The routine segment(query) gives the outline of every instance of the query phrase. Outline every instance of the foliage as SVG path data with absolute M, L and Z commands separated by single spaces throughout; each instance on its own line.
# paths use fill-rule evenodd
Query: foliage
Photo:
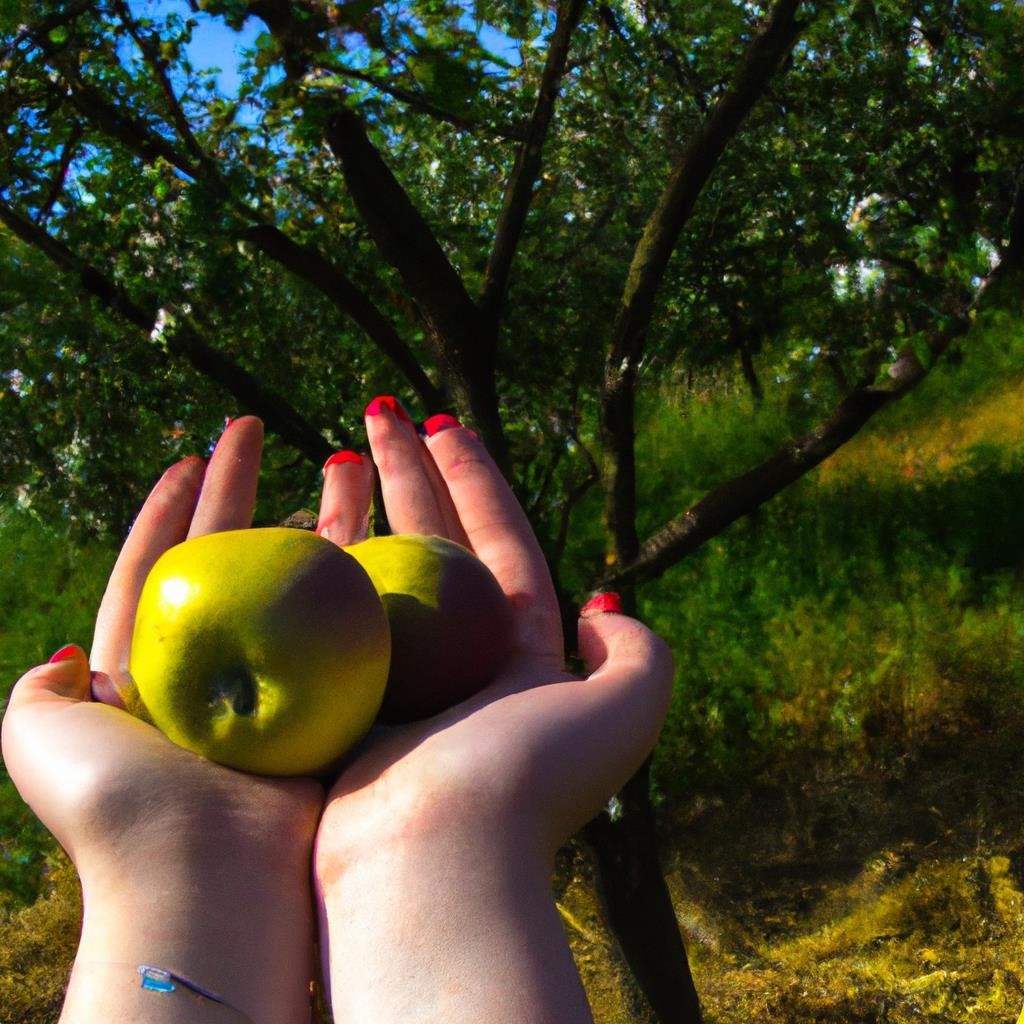
M 657 757 L 658 784 L 679 798 L 699 786 L 724 787 L 762 771 L 799 777 L 808 758 L 827 750 L 841 763 L 875 762 L 917 745 L 948 742 L 980 722 L 996 721 L 1019 700 L 1019 678 L 1024 659 L 1024 596 L 1019 575 L 1024 558 L 1019 525 L 1024 492 L 1024 453 L 1019 432 L 1022 377 L 1003 368 L 1003 358 L 1020 351 L 1021 333 L 980 335 L 962 363 L 950 366 L 811 477 L 712 544 L 645 593 L 645 613 L 654 626 L 673 639 L 679 662 L 677 695 Z M 690 404 L 674 413 L 664 405 L 649 433 L 673 464 L 658 485 L 702 488 L 704 475 L 743 446 L 714 398 L 707 408 Z
M 101 592 L 113 560 L 109 550 L 98 545 L 76 546 L 70 542 L 67 530 L 47 527 L 28 511 L 9 510 L 0 516 L 0 700 L 5 699 L 10 686 L 29 666 L 40 663 L 69 641 L 88 645 Z M 25 905 L 35 899 L 46 879 L 48 858 L 56 844 L 17 795 L 5 772 L 0 775 L 0 913 Z
M 12 217 L 0 234 L 6 276 L 0 316 L 6 390 L 0 480 L 87 530 L 121 532 L 155 470 L 184 452 L 204 450 L 224 415 L 255 403 L 238 376 L 253 373 L 330 443 L 360 437 L 356 414 L 369 393 L 395 390 L 415 407 L 425 395 L 373 346 L 381 331 L 357 327 L 337 273 L 374 304 L 450 404 L 459 405 L 457 374 L 399 268 L 388 263 L 324 127 L 338 107 L 355 110 L 472 295 L 481 290 L 518 144 L 531 124 L 556 19 L 547 5 L 355 2 L 292 20 L 269 5 L 210 2 L 188 16 L 167 5 L 80 7 L 28 2 L 8 30 L 4 60 L 6 147 L 0 170 L 0 199 Z M 655 380 L 745 359 L 753 387 L 804 394 L 802 415 L 781 420 L 775 443 L 824 409 L 850 384 L 889 364 L 905 345 L 929 363 L 928 333 L 957 313 L 1006 241 L 1008 208 L 1020 162 L 1019 10 L 975 1 L 952 6 L 881 4 L 807 5 L 800 39 L 719 161 L 695 208 L 666 275 L 650 326 L 640 392 L 656 400 Z M 744 47 L 766 24 L 756 5 L 673 5 L 650 0 L 589 9 L 578 25 L 505 299 L 494 365 L 517 480 L 543 532 L 554 542 L 562 500 L 589 472 L 586 462 L 566 458 L 566 443 L 580 423 L 596 417 L 608 331 L 640 232 L 687 143 L 724 94 Z M 258 12 L 267 27 L 242 58 L 238 95 L 221 95 L 212 71 L 194 65 L 188 43 L 212 15 L 238 28 Z M 266 484 L 284 504 L 303 504 L 309 488 L 286 446 L 271 462 Z M 276 230 L 335 270 L 334 283 L 315 280 L 268 235 Z M 192 330 L 231 364 L 215 374 L 178 344 Z M 80 299 L 81 272 L 53 273 L 55 240 L 63 271 L 89 264 L 93 301 Z M 109 290 L 113 288 L 142 313 L 141 327 Z M 654 506 L 640 514 L 659 526 L 669 509 Z

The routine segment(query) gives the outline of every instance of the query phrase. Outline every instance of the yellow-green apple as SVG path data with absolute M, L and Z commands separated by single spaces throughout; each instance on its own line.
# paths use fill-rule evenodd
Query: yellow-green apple
M 488 567 L 465 547 L 440 537 L 401 534 L 375 537 L 344 549 L 361 563 L 379 592 L 390 623 L 392 639 L 391 667 L 380 717 L 389 722 L 407 721 L 428 717 L 470 697 L 494 678 L 510 650 L 513 634 L 510 604 Z
M 335 762 L 368 731 L 380 707 L 389 670 L 390 632 L 381 600 L 361 564 L 339 547 L 313 533 L 287 528 L 261 528 L 214 533 L 190 539 L 164 552 L 149 573 L 138 606 L 128 667 L 138 693 L 128 701 L 130 709 L 151 721 L 175 743 L 219 763 L 253 773 L 277 775 L 317 774 Z

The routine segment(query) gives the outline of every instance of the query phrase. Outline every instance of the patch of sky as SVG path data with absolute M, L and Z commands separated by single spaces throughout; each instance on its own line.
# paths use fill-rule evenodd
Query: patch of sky
M 238 32 L 230 28 L 224 20 L 201 11 L 194 11 L 185 0 L 128 0 L 132 16 L 162 19 L 175 14 L 183 20 L 191 19 L 195 24 L 191 40 L 185 48 L 190 61 L 196 70 L 213 72 L 218 91 L 225 97 L 236 96 L 242 81 L 240 70 L 244 52 L 254 47 L 257 37 L 267 29 L 255 16 L 247 18 Z
M 162 20 L 172 15 L 194 24 L 190 42 L 184 47 L 190 62 L 197 73 L 211 75 L 219 94 L 228 99 L 236 98 L 243 83 L 243 67 L 246 62 L 246 54 L 257 48 L 259 37 L 268 31 L 267 26 L 256 16 L 247 17 L 237 32 L 221 18 L 196 9 L 186 0 L 128 0 L 133 16 Z M 506 68 L 519 66 L 522 61 L 519 42 L 486 22 L 477 22 L 471 13 L 472 5 L 468 5 L 462 21 L 462 28 L 475 32 L 480 44 L 494 59 L 493 64 L 485 61 L 484 68 L 489 74 L 500 75 Z M 348 59 L 353 67 L 359 68 L 369 61 L 370 55 L 364 39 L 359 33 L 347 33 L 342 42 Z M 279 67 L 264 78 L 264 85 L 272 84 L 285 74 Z M 127 48 L 122 56 L 126 59 L 138 59 L 129 39 L 123 45 Z M 552 30 L 555 23 L 554 13 L 545 17 L 545 29 Z M 538 37 L 533 45 L 543 48 L 545 41 Z

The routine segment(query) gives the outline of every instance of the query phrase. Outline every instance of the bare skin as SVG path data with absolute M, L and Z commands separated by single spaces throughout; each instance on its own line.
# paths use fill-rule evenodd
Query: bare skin
M 308 878 L 310 849 L 322 801 L 321 784 L 307 779 L 268 779 L 232 771 L 186 752 L 125 711 L 91 698 L 89 668 L 83 651 L 74 648 L 65 659 L 30 671 L 14 688 L 2 728 L 5 764 L 24 798 L 70 854 L 82 882 L 85 911 L 80 944 L 61 1019 L 64 1024 L 91 1024 L 98 1020 L 168 1024 L 250 1020 L 256 1024 L 297 1024 L 308 1021 L 313 919 Z M 165 549 L 193 534 L 249 526 L 263 427 L 252 418 L 235 421 L 221 439 L 207 469 L 201 459 L 188 459 L 167 471 L 148 498 L 116 563 L 99 613 L 92 653 L 97 691 L 113 704 L 124 680 L 136 603 L 148 569 Z M 163 995 L 142 988 L 136 967 L 145 964 L 173 970 L 221 997 L 233 1009 L 177 991 Z
M 553 854 L 626 780 L 652 748 L 666 711 L 672 676 L 671 658 L 664 644 L 635 620 L 607 612 L 580 619 L 579 648 L 591 674 L 582 679 L 565 672 L 559 614 L 541 551 L 505 481 L 472 433 L 455 425 L 424 441 L 386 406 L 367 419 L 367 433 L 394 530 L 443 535 L 469 545 L 497 576 L 516 616 L 516 647 L 504 671 L 474 698 L 428 721 L 373 730 L 324 797 L 319 782 L 245 776 L 185 752 L 117 706 L 126 680 L 128 647 L 141 584 L 160 552 L 188 536 L 251 525 L 263 428 L 250 416 L 231 423 L 206 467 L 196 458 L 171 467 L 148 498 L 114 569 L 98 618 L 92 653 L 93 679 L 81 649 L 28 673 L 14 688 L 3 728 L 4 759 L 22 795 L 71 855 L 81 876 L 87 913 L 62 1021 L 176 1022 L 246 1021 L 288 1024 L 309 1020 L 310 953 L 316 917 L 335 1022 L 585 1022 L 591 1017 L 548 886 Z M 374 468 L 365 460 L 327 466 L 318 531 L 342 546 L 363 539 Z M 138 964 L 154 964 L 188 977 L 224 1000 L 157 994 L 139 987 Z
M 380 732 L 331 788 L 316 839 L 314 867 L 322 938 L 335 1021 L 474 1022 L 496 1019 L 571 1024 L 592 1019 L 550 890 L 552 860 L 559 846 L 594 814 L 638 767 L 653 745 L 666 712 L 672 677 L 672 661 L 666 646 L 638 622 L 618 614 L 601 614 L 580 620 L 579 646 L 592 675 L 583 680 L 566 673 L 559 613 L 548 570 L 525 516 L 491 459 L 470 431 L 455 426 L 421 442 L 413 427 L 386 409 L 367 418 L 367 430 L 391 525 L 398 532 L 438 534 L 467 543 L 495 574 L 515 611 L 517 644 L 506 670 L 475 698 L 429 721 Z M 369 498 L 370 478 L 355 465 L 328 469 L 324 491 L 324 509 L 361 508 Z M 360 540 L 322 510 L 321 525 L 338 544 Z

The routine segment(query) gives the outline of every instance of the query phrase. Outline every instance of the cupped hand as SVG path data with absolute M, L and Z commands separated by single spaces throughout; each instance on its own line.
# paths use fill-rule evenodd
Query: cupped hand
M 476 435 L 447 416 L 430 419 L 431 435 L 423 439 L 399 405 L 378 399 L 368 408 L 367 433 L 390 525 L 395 532 L 441 535 L 467 545 L 489 567 L 503 589 L 514 615 L 515 642 L 506 666 L 475 697 L 429 720 L 377 730 L 331 789 L 317 838 L 315 868 L 322 885 L 366 848 L 397 832 L 451 827 L 457 818 L 477 829 L 507 830 L 515 840 L 549 855 L 592 816 L 636 770 L 653 747 L 666 712 L 671 687 L 672 660 L 666 645 L 639 622 L 620 614 L 602 613 L 579 620 L 579 651 L 590 673 L 584 679 L 566 672 L 560 613 L 542 551 L 516 498 Z M 370 462 L 349 457 L 328 463 L 317 530 L 342 546 L 362 540 L 374 475 Z
M 118 557 L 99 610 L 91 654 L 93 674 L 80 647 L 64 649 L 61 660 L 33 669 L 14 686 L 3 725 L 3 754 L 8 769 L 22 796 L 72 856 L 84 883 L 114 881 L 129 884 L 133 872 L 153 879 L 173 858 L 222 858 L 227 850 L 240 856 L 270 836 L 287 835 L 293 847 L 308 850 L 322 798 L 322 787 L 310 780 L 265 779 L 228 770 L 175 746 L 153 727 L 125 713 L 120 697 L 130 685 L 128 658 L 136 608 L 147 571 L 165 550 L 193 535 L 251 526 L 262 442 L 262 424 L 250 416 L 232 422 L 218 443 L 208 466 L 200 458 L 189 458 L 169 468 L 149 495 Z

